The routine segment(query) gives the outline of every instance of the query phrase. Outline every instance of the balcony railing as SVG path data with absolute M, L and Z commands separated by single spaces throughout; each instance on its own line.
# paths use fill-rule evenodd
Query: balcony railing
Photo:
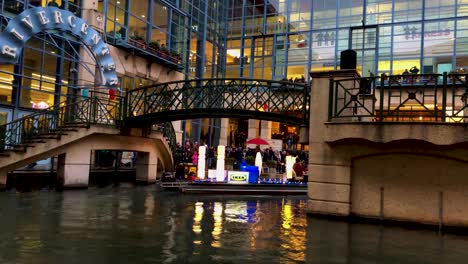
M 113 34 L 113 32 L 108 32 L 106 35 L 108 41 L 118 47 L 134 52 L 138 55 L 148 59 L 155 60 L 159 63 L 164 65 L 170 68 L 173 68 L 178 70 L 183 68 L 181 58 L 181 54 L 171 52 L 164 47 L 159 46 L 153 42 L 147 43 L 143 39 L 131 38 L 127 38 L 123 37 L 119 34 Z
M 438 74 L 402 75 L 343 79 L 330 81 L 329 114 L 329 121 L 334 122 L 418 122 L 468 122 L 468 74 L 445 74 Z

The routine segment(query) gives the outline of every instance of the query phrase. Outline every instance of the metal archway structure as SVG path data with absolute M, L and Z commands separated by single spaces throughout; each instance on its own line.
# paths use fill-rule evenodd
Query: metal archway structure
M 86 22 L 69 11 L 54 7 L 34 7 L 36 8 L 27 9 L 9 21 L 7 26 L 4 31 L 0 33 L 0 64 L 17 64 L 21 56 L 25 44 L 32 37 L 42 33 L 46 35 L 57 31 L 67 33 L 79 39 L 89 50 L 96 63 L 100 74 L 101 86 L 112 88 L 117 88 L 118 82 L 116 71 L 116 67 L 111 55 L 109 48 L 102 38 L 100 33 L 89 26 Z

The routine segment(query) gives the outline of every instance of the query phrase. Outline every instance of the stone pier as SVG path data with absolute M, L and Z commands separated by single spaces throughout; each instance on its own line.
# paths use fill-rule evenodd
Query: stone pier
M 329 120 L 329 103 L 330 79 L 353 78 L 348 71 L 333 71 L 312 74 L 310 131 L 309 140 L 310 153 L 309 158 L 308 213 L 346 217 L 356 216 L 386 221 L 406 221 L 432 225 L 468 227 L 468 198 L 466 194 L 468 189 L 468 123 L 430 122 L 376 122 L 369 119 L 349 119 L 338 122 Z

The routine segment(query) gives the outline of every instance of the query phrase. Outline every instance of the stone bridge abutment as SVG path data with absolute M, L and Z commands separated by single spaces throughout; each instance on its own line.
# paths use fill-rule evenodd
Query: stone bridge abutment
M 435 225 L 468 226 L 468 160 L 468 127 L 467 123 L 399 122 L 364 122 L 360 121 L 336 122 L 330 120 L 329 110 L 330 96 L 330 79 L 349 78 L 349 73 L 337 71 L 312 76 L 310 128 L 309 142 L 310 152 L 309 163 L 308 212 L 314 214 L 330 215 L 346 217 L 354 216 L 384 220 L 407 221 Z

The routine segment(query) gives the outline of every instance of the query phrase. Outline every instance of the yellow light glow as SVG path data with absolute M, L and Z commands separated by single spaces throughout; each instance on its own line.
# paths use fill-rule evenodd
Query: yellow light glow
M 203 203 L 201 202 L 196 202 L 195 205 L 195 214 L 193 220 L 194 221 L 193 228 L 193 232 L 198 234 L 201 233 L 202 229 L 201 228 L 201 222 L 203 215 L 204 210 L 203 207 Z M 196 241 L 193 242 L 196 243 Z
M 282 216 L 282 227 L 287 230 L 291 229 L 292 215 L 293 215 L 291 205 L 289 204 L 285 204 L 283 205 Z
M 199 179 L 205 179 L 205 170 L 206 154 L 206 147 L 204 146 L 199 146 L 198 153 L 198 158 L 197 171 L 197 175 Z
M 226 51 L 227 55 L 228 55 L 232 57 L 240 57 L 240 49 L 229 49 Z
M 223 145 L 219 145 L 217 149 L 217 157 L 216 176 L 216 180 L 219 181 L 224 181 L 225 175 L 224 169 L 225 165 L 225 160 L 224 162 L 225 156 L 225 146 Z
M 8 78 L 0 77 L 0 80 L 10 82 L 14 79 L 12 78 Z
M 223 203 L 217 202 L 214 203 L 213 215 L 213 219 L 214 221 L 212 234 L 213 238 L 213 240 L 211 244 L 212 247 L 219 248 L 221 247 L 220 238 L 220 236 L 222 232 L 222 228 L 223 220 L 222 215 L 223 211 L 222 204 Z
M 47 80 L 49 80 L 55 82 L 56 80 L 56 78 L 50 77 L 51 76 L 41 75 L 36 73 L 32 73 L 32 77 L 33 76 L 37 78 L 41 78 Z M 68 84 L 68 82 L 63 80 L 62 79 L 62 83 L 67 84 Z
M 292 173 L 294 162 L 294 157 L 292 156 L 286 156 L 286 171 L 287 179 L 291 179 L 293 178 Z

